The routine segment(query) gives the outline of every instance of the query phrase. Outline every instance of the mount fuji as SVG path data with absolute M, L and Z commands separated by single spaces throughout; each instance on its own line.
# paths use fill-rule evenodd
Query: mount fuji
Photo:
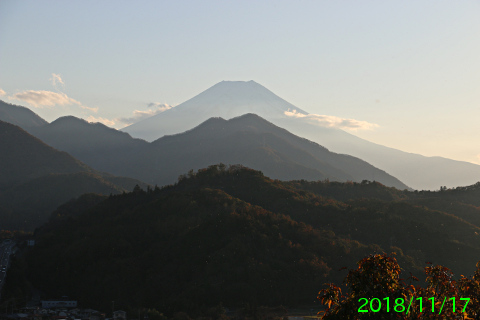
M 480 165 L 438 157 L 428 157 L 398 150 L 370 142 L 340 129 L 323 127 L 309 122 L 306 118 L 286 116 L 285 112 L 294 112 L 306 116 L 307 112 L 282 99 L 261 85 L 253 81 L 222 81 L 187 101 L 173 108 L 121 129 L 134 137 L 152 141 L 166 135 L 181 133 L 194 127 L 212 117 L 221 117 L 225 119 L 230 119 L 248 113 L 254 113 L 278 126 L 283 128 L 296 135 L 306 138 L 323 146 L 334 152 L 348 154 L 364 160 L 396 177 L 409 186 L 415 189 L 437 190 L 441 186 L 453 187 L 470 185 L 480 181 Z
M 212 117 L 220 117 L 225 119 L 229 119 L 249 113 L 253 113 L 272 122 L 272 119 L 277 119 L 286 118 L 284 112 L 294 110 L 298 113 L 306 115 L 309 114 L 279 97 L 272 92 L 261 85 L 253 81 L 223 81 L 183 103 L 162 113 L 143 120 L 126 127 L 120 130 L 128 133 L 132 136 L 144 139 L 148 141 L 152 141 L 159 138 L 164 135 L 169 135 L 183 132 L 196 126 Z

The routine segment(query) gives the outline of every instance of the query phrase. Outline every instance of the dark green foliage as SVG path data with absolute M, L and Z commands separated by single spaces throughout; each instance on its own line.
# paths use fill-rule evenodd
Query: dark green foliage
M 220 164 L 181 176 L 177 184 L 161 188 L 135 188 L 133 192 L 102 198 L 90 195 L 68 203 L 53 214 L 50 222 L 36 232 L 37 245 L 27 256 L 28 278 L 50 297 L 66 295 L 78 298 L 84 305 L 107 310 L 113 300 L 124 308 L 141 308 L 154 309 L 171 315 L 180 310 L 198 314 L 221 303 L 229 307 L 269 305 L 303 305 L 311 303 L 316 291 L 325 280 L 338 281 L 345 274 L 336 271 L 372 252 L 394 251 L 405 269 L 420 277 L 425 260 L 451 267 L 457 273 L 470 274 L 480 253 L 477 237 L 478 227 L 454 215 L 416 205 L 418 193 L 391 189 L 375 183 L 341 184 L 326 182 L 311 184 L 300 182 L 287 183 L 267 178 L 260 172 L 240 166 L 227 166 Z M 342 197 L 342 190 L 351 195 L 341 201 L 331 197 Z
M 342 183 L 328 180 L 322 181 L 312 181 L 298 180 L 296 181 L 291 181 L 289 184 L 296 188 L 305 190 L 342 201 L 346 201 L 354 199 L 359 199 L 364 198 L 381 200 L 386 201 L 396 201 L 405 199 L 408 192 L 402 191 L 392 187 L 387 187 L 380 183 L 364 180 L 360 183 L 356 182 L 352 182 Z
M 24 260 L 13 257 L 8 271 L 8 277 L 5 277 L 5 282 L 2 288 L 2 299 L 0 302 L 0 309 L 5 310 L 15 307 L 17 309 L 24 306 L 26 302 L 26 299 L 30 298 L 31 294 L 31 286 L 25 276 L 27 270 L 27 266 Z
M 260 172 L 239 166 L 233 166 L 228 169 L 211 166 L 209 168 L 200 170 L 189 179 L 180 181 L 175 188 L 190 190 L 202 187 L 219 188 L 234 196 L 271 211 L 288 215 L 294 220 L 306 223 L 315 228 L 327 229 L 344 238 L 355 240 L 367 244 L 378 244 L 383 248 L 397 247 L 401 249 L 399 259 L 403 259 L 403 254 L 410 256 L 405 261 L 415 270 L 420 271 L 423 263 L 427 260 L 450 265 L 456 272 L 469 273 L 480 254 L 478 243 L 479 228 L 454 215 L 430 209 L 410 203 L 416 198 L 416 193 L 388 188 L 377 183 L 297 182 L 283 182 L 266 178 Z M 294 188 L 299 184 L 314 186 L 315 194 Z M 349 201 L 343 202 L 337 201 L 326 196 L 338 197 Z M 438 246 L 447 250 L 437 250 Z M 352 194 L 347 196 L 341 194 Z
M 203 187 L 187 190 L 179 186 L 147 191 L 137 190 L 131 193 L 111 197 L 80 214 L 63 214 L 70 207 L 90 207 L 84 203 L 92 200 L 85 196 L 57 210 L 51 222 L 37 232 L 37 245 L 28 256 L 29 278 L 40 288 L 53 297 L 65 294 L 78 297 L 83 304 L 106 309 L 112 300 L 132 306 L 153 308 L 164 311 L 195 310 L 203 305 L 212 306 L 222 302 L 226 305 L 240 307 L 246 302 L 260 305 L 299 304 L 311 302 L 317 288 L 333 270 L 326 261 L 335 261 L 338 254 L 347 259 L 357 259 L 369 249 L 357 242 L 344 240 L 327 231 L 294 221 L 283 215 L 274 213 L 231 196 L 220 190 Z M 257 172 L 240 168 L 230 168 L 226 174 L 241 177 L 249 173 L 267 179 Z M 199 178 L 197 173 L 189 179 Z M 339 278 L 335 271 L 332 277 Z M 101 291 L 91 289 L 100 287 Z

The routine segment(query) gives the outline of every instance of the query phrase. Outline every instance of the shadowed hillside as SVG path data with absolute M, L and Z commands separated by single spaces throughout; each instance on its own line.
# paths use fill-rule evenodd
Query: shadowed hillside
M 0 217 L 2 224 L 1 229 L 20 230 L 32 230 L 44 223 L 51 212 L 59 205 L 73 198 L 88 192 L 93 192 L 108 195 L 132 190 L 136 184 L 146 187 L 147 185 L 135 179 L 119 177 L 99 172 L 77 160 L 65 152 L 61 152 L 47 145 L 18 127 L 11 124 L 0 121 L 0 177 Z
M 63 206 L 53 213 L 50 222 L 36 231 L 37 246 L 26 256 L 27 273 L 34 285 L 51 296 L 67 294 L 92 307 L 108 309 L 113 299 L 127 308 L 149 307 L 166 313 L 178 310 L 197 312 L 204 306 L 224 305 L 237 308 L 247 303 L 294 306 L 311 303 L 323 282 L 337 281 L 346 274 L 338 271 L 341 267 L 354 265 L 357 260 L 372 252 L 393 251 L 406 270 L 420 276 L 426 260 L 448 266 L 457 274 L 471 274 L 480 253 L 478 238 L 480 228 L 454 215 L 411 203 L 419 192 L 400 191 L 374 183 L 325 183 L 321 186 L 307 185 L 303 181 L 283 182 L 267 178 L 260 172 L 240 166 L 227 166 L 220 164 L 181 176 L 177 184 L 145 191 L 138 188 L 130 193 L 102 198 L 82 197 Z M 342 188 L 353 196 L 341 201 L 333 198 Z M 100 286 L 102 291 L 94 290 Z
M 273 178 L 284 180 L 300 179 L 315 180 L 331 179 L 339 181 L 371 179 L 380 181 L 385 184 L 404 190 L 408 187 L 397 179 L 359 159 L 346 155 L 336 154 L 317 144 L 294 135 L 253 114 L 248 114 L 228 121 L 220 118 L 213 118 L 190 130 L 178 135 L 166 136 L 151 143 L 143 152 L 138 154 L 134 162 L 129 165 L 123 175 L 131 176 L 147 182 L 161 185 L 173 183 L 179 175 L 191 169 L 196 170 L 220 162 L 230 164 L 238 163 L 261 171 Z
M 93 172 L 93 170 L 81 162 L 77 160 L 65 152 L 61 152 L 47 145 L 18 127 L 8 123 L 0 121 L 0 175 L 2 178 L 0 181 L 0 189 L 12 186 L 48 174 L 55 173 Z
M 26 107 L 10 104 L 0 100 L 0 121 L 7 122 L 18 126 L 22 128 L 27 131 L 33 128 L 44 126 L 48 124 L 48 122 Z

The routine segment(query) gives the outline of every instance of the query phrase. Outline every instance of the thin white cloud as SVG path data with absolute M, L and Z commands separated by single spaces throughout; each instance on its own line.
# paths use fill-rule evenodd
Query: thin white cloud
M 83 105 L 79 106 L 83 109 L 91 111 L 95 113 L 97 113 L 99 109 L 98 107 L 88 107 Z
M 85 110 L 87 110 L 96 113 L 98 112 L 98 107 L 89 107 L 84 105 L 80 102 L 74 99 L 69 97 L 57 87 L 60 86 L 64 87 L 65 83 L 59 74 L 52 73 L 52 77 L 49 79 L 52 81 L 52 85 L 59 91 L 55 92 L 43 90 L 36 91 L 34 90 L 29 90 L 17 93 L 8 98 L 26 102 L 33 106 L 37 108 L 49 107 L 53 107 L 57 105 L 70 105 L 74 104 Z
M 0 96 L 2 96 L 6 95 L 6 92 L 0 88 Z
M 52 78 L 50 79 L 52 82 L 53 87 L 57 88 L 58 90 L 57 85 L 61 85 L 63 89 L 65 85 L 65 83 L 61 77 L 61 75 L 59 74 L 52 73 Z
M 160 109 L 163 111 L 167 110 L 173 107 L 173 106 L 167 104 L 156 102 L 151 102 L 153 103 L 149 103 L 147 107 L 149 108 Z
M 380 126 L 376 124 L 364 121 L 352 119 L 342 118 L 334 116 L 323 115 L 313 114 L 306 114 L 299 113 L 295 110 L 292 111 L 286 111 L 283 113 L 287 116 L 295 118 L 301 118 L 309 122 L 323 127 L 336 128 L 350 130 L 354 131 L 359 130 L 372 130 Z
M 26 90 L 28 91 L 19 92 L 8 98 L 26 102 L 33 106 L 37 108 L 50 107 L 57 105 L 68 105 L 75 104 L 81 106 L 82 104 L 74 99 L 70 98 L 64 93 L 58 93 L 50 91 L 40 90 L 41 91 L 30 90 Z
M 99 122 L 108 126 L 113 126 L 115 125 L 115 121 L 100 117 L 96 118 L 92 116 L 89 116 L 86 120 L 93 123 L 95 122 Z
M 156 102 L 154 103 L 149 103 L 147 107 L 151 109 L 145 110 L 135 110 L 133 111 L 133 115 L 130 117 L 117 118 L 116 120 L 125 124 L 129 125 L 152 116 L 163 112 L 172 108 L 173 106 Z

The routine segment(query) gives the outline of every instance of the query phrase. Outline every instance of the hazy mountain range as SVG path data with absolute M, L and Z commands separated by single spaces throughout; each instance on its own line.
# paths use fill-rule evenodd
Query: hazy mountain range
M 196 170 L 215 163 L 240 164 L 262 171 L 273 178 L 284 180 L 294 179 L 348 181 L 376 180 L 388 186 L 404 189 L 409 188 L 397 179 L 357 158 L 346 155 L 336 154 L 317 144 L 294 135 L 283 129 L 276 126 L 254 114 L 248 114 L 227 121 L 221 118 L 211 118 L 200 125 L 181 134 L 163 137 L 151 143 L 138 139 L 131 138 L 127 133 L 121 132 L 98 123 L 92 124 L 74 117 L 62 117 L 51 123 L 28 128 L 30 132 L 49 145 L 68 153 L 95 169 L 122 176 L 127 176 L 153 184 L 162 185 L 175 183 L 180 175 L 192 169 Z
M 160 185 L 173 182 L 175 176 L 189 170 L 224 161 L 249 165 L 256 169 L 264 171 L 272 177 L 282 179 L 308 179 L 312 180 L 328 178 L 335 180 L 374 180 L 399 188 L 410 187 L 416 189 L 436 190 L 443 186 L 453 187 L 471 185 L 480 180 L 480 165 L 438 157 L 427 157 L 398 150 L 370 142 L 339 129 L 322 127 L 301 117 L 293 117 L 286 114 L 294 111 L 298 115 L 309 115 L 306 111 L 297 108 L 254 81 L 222 81 L 182 104 L 122 129 L 123 133 L 100 124 L 91 124 L 74 117 L 62 117 L 49 124 L 28 109 L 0 102 L 0 120 L 17 124 L 46 143 L 58 149 L 69 153 L 81 161 L 98 170 L 136 178 Z M 283 141 L 293 147 L 304 151 L 297 153 L 287 148 L 285 143 L 281 148 L 263 136 L 269 131 L 248 126 L 238 130 L 251 133 L 250 137 L 242 136 L 250 141 L 249 152 L 255 149 L 258 154 L 247 154 L 246 145 L 238 144 L 244 149 L 235 153 L 235 149 L 223 154 L 217 148 L 215 153 L 205 153 L 201 148 L 191 154 L 186 155 L 186 148 L 192 147 L 184 137 L 170 138 L 150 145 L 141 139 L 152 141 L 168 135 L 178 134 L 191 130 L 211 118 L 222 118 L 226 120 L 252 112 L 279 127 L 301 137 L 306 138 L 331 151 L 350 155 L 361 159 L 381 170 L 361 170 L 356 173 L 344 167 L 339 168 L 341 174 L 324 165 L 336 166 L 342 162 L 323 159 L 321 154 L 312 156 L 312 150 L 306 151 L 299 141 Z M 206 149 L 227 147 L 229 143 L 225 141 L 215 147 L 204 140 L 201 145 Z M 165 142 L 169 139 L 183 143 L 177 150 Z M 383 171 L 398 179 L 399 183 L 378 173 Z M 259 146 L 259 141 L 268 141 L 266 148 Z M 228 136 L 237 144 L 240 136 Z M 305 151 L 311 155 L 305 157 L 299 155 Z M 267 152 L 268 147 L 275 152 Z M 168 157 L 178 159 L 170 161 Z M 140 153 L 145 158 L 139 159 Z M 140 139 L 134 139 L 129 134 Z M 183 159 L 178 158 L 182 153 Z
M 189 129 L 212 117 L 222 117 L 226 119 L 248 113 L 255 113 L 276 125 L 285 129 L 292 133 L 318 143 L 333 152 L 344 153 L 360 158 L 396 177 L 410 187 L 417 189 L 435 190 L 442 186 L 453 187 L 471 185 L 480 180 L 480 165 L 438 157 L 427 157 L 417 154 L 405 152 L 370 142 L 339 129 L 322 127 L 310 122 L 305 118 L 288 117 L 285 113 L 295 111 L 300 114 L 308 114 L 307 112 L 289 103 L 254 81 L 222 81 L 187 101 L 173 108 L 122 129 L 133 136 L 151 141 L 165 135 L 180 133 Z
M 65 152 L 61 152 L 47 145 L 17 126 L 0 121 L 0 180 L 0 217 L 2 229 L 22 229 L 31 230 L 45 222 L 52 211 L 61 204 L 73 198 L 90 192 L 108 195 L 132 190 L 136 184 L 146 187 L 147 185 L 135 179 L 119 177 L 94 170 Z
M 221 118 L 211 118 L 193 129 L 177 135 L 163 137 L 151 143 L 143 153 L 139 153 L 129 167 L 142 171 L 146 168 L 153 168 L 143 175 L 140 171 L 131 175 L 150 183 L 156 176 L 159 181 L 169 182 L 175 180 L 178 175 L 192 169 L 196 170 L 220 162 L 228 164 L 241 164 L 261 171 L 273 178 L 284 180 L 296 180 L 294 179 L 349 181 L 376 180 L 388 186 L 393 186 L 405 190 L 407 186 L 388 174 L 355 157 L 332 153 L 320 145 L 294 135 L 285 130 L 274 125 L 254 114 L 247 114 L 227 121 Z
M 175 107 L 161 113 L 161 115 L 153 116 L 133 124 L 122 129 L 122 131 L 127 132 L 134 137 L 138 137 L 150 141 L 155 140 L 165 135 L 169 135 L 183 132 L 192 128 L 212 117 L 220 117 L 225 119 L 229 119 L 249 113 L 256 114 L 265 119 L 274 123 L 273 119 L 285 118 L 284 112 L 290 110 L 295 110 L 303 115 L 308 113 L 282 99 L 264 87 L 253 81 L 244 82 L 242 81 L 222 81 L 194 97 Z

